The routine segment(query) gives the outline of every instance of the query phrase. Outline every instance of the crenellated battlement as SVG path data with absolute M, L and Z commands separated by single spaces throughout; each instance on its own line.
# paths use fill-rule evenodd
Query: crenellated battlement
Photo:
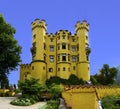
M 22 64 L 20 65 L 21 69 L 30 69 L 31 68 L 30 64 Z
M 46 30 L 47 30 L 47 25 L 45 20 L 44 19 L 40 20 L 41 19 L 37 18 L 31 23 L 32 25 L 32 29 L 33 31 L 36 27 L 43 28 Z
M 76 93 L 80 92 L 78 93 L 89 92 L 93 92 L 94 91 L 97 95 L 98 99 L 102 99 L 100 98 L 111 95 L 120 95 L 120 86 L 101 86 L 87 85 L 72 85 L 70 86 L 65 86 L 64 89 L 66 92 Z
M 76 28 L 76 32 L 80 29 L 87 29 L 85 30 L 89 31 L 89 25 L 86 20 L 81 21 L 83 22 L 78 21 L 75 26 Z

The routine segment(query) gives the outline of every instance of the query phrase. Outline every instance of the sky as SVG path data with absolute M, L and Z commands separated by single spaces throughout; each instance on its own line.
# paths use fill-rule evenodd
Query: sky
M 120 65 L 120 0 L 0 0 L 0 14 L 2 14 L 5 20 L 13 26 L 16 30 L 15 39 L 18 40 L 18 44 L 23 47 L 22 48 L 22 53 L 21 55 L 22 63 L 30 63 L 31 61 L 31 56 L 30 49 L 32 45 L 32 39 L 31 22 L 35 20 L 37 18 L 41 19 L 45 19 L 48 26 L 47 27 L 47 31 L 50 35 L 50 33 L 54 33 L 61 29 L 64 29 L 70 31 L 73 35 L 75 32 L 75 25 L 77 21 L 81 21 L 86 20 L 90 24 L 89 37 L 89 41 L 91 50 L 90 59 L 90 74 L 93 75 L 99 72 L 97 71 L 102 68 L 103 64 L 107 64 L 111 67 L 116 67 Z M 10 84 L 17 84 L 17 83 L 19 79 L 19 68 L 18 66 L 18 70 L 10 72 L 9 78 L 10 82 Z

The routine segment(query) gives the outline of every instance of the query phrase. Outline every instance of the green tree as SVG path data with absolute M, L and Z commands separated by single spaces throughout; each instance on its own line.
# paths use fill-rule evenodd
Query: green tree
M 1 76 L 5 76 L 7 77 L 10 71 L 15 70 L 18 65 L 21 60 L 20 61 L 21 48 L 18 44 L 17 40 L 15 40 L 14 35 L 16 32 L 16 31 L 11 25 L 6 22 L 5 21 L 3 17 L 2 16 L 1 14 L 0 16 L 0 80 L 1 86 L 4 86 L 4 81 L 3 83 L 4 79 L 3 81 L 4 78 Z
M 60 85 L 52 84 L 49 90 L 50 93 L 53 100 L 58 100 L 63 90 L 61 86 Z
M 110 68 L 108 64 L 104 64 L 101 70 L 100 69 L 100 74 L 94 76 L 98 82 L 99 83 L 103 85 L 113 84 L 117 75 L 118 71 L 118 69 L 114 67 Z
M 38 95 L 40 92 L 41 84 L 39 83 L 39 79 L 32 78 L 30 79 L 26 79 L 23 81 L 19 81 L 18 86 L 21 91 L 22 91 L 22 95 Z
M 68 80 L 68 84 L 71 85 L 77 85 L 84 84 L 84 82 L 82 78 L 79 79 L 76 75 L 72 74 L 71 74 Z

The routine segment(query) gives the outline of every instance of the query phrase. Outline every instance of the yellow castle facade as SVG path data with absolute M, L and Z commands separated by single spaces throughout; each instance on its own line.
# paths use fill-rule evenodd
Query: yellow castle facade
M 74 74 L 80 78 L 81 78 L 84 80 L 90 80 L 90 67 L 89 58 L 90 50 L 88 36 L 89 29 L 89 25 L 85 20 L 81 22 L 77 22 L 75 26 L 75 34 L 73 35 L 67 30 L 60 30 L 58 31 L 54 34 L 48 34 L 47 31 L 47 25 L 45 21 L 46 20 L 43 20 L 35 19 L 35 21 L 31 23 L 32 27 L 32 46 L 31 48 L 32 60 L 30 64 L 21 64 L 20 67 L 20 80 L 25 80 L 23 79 L 32 77 L 40 79 L 40 81 L 44 83 L 44 82 L 52 76 L 58 76 L 65 79 L 68 79 L 71 74 Z

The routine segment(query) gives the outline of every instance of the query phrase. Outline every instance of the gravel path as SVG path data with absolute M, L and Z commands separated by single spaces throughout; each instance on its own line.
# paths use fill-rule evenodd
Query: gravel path
M 46 104 L 46 102 L 40 102 L 35 104 L 31 106 L 15 106 L 10 104 L 10 100 L 11 102 L 14 98 L 15 100 L 15 97 L 0 97 L 0 109 L 39 109 L 37 108 Z

